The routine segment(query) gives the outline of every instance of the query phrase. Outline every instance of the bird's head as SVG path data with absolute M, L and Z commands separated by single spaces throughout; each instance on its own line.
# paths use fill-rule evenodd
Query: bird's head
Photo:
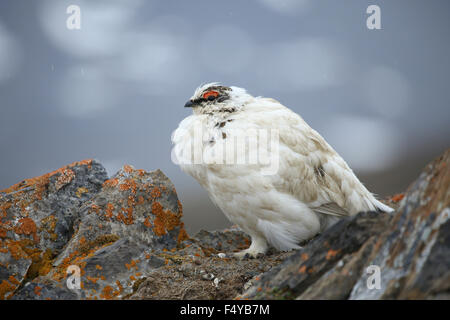
M 221 85 L 218 83 L 210 83 L 208 84 L 202 85 L 195 90 L 194 94 L 185 105 L 185 106 L 193 109 L 194 114 L 205 114 L 228 113 L 238 112 L 243 106 L 251 101 L 253 97 L 247 93 L 245 89 L 234 87 L 229 87 Z

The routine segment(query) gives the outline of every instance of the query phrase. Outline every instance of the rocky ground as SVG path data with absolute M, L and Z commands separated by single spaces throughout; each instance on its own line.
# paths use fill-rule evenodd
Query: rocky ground
M 191 237 L 185 231 L 182 220 L 182 208 L 173 185 L 161 171 L 147 172 L 126 165 L 110 179 L 101 164 L 94 160 L 77 162 L 37 178 L 28 179 L 0 192 L 0 299 L 317 299 L 450 299 L 450 149 L 440 157 L 428 165 L 406 192 L 388 199 L 387 203 L 397 209 L 394 214 L 362 213 L 341 221 L 304 245 L 302 250 L 280 253 L 273 250 L 263 257 L 256 259 L 238 260 L 226 254 L 246 248 L 249 244 L 249 238 L 237 229 L 217 231 L 202 231 Z M 76 279 L 78 270 L 80 280 L 78 289 Z

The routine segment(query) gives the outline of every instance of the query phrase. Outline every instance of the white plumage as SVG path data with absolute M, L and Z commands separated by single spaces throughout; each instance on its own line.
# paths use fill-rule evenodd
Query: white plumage
M 273 99 L 251 96 L 243 88 L 221 86 L 215 82 L 198 88 L 186 106 L 193 108 L 193 114 L 182 121 L 172 135 L 173 149 L 173 157 L 180 165 L 181 169 L 196 179 L 207 191 L 213 202 L 220 208 L 230 221 L 236 224 L 252 238 L 251 247 L 237 254 L 240 258 L 246 254 L 254 257 L 259 253 L 265 253 L 269 244 L 280 250 L 297 249 L 301 241 L 309 239 L 343 217 L 353 215 L 362 211 L 380 211 L 389 212 L 393 210 L 380 202 L 366 189 L 346 163 L 320 135 L 307 124 L 300 116 Z M 236 158 L 234 163 L 219 163 L 213 156 L 233 137 L 248 129 L 263 130 L 275 130 L 279 136 L 277 153 L 278 169 L 275 174 L 263 174 L 263 164 L 248 163 L 248 158 L 242 159 Z M 265 145 L 257 144 L 257 148 L 264 148 L 268 152 L 274 151 Z M 246 152 L 251 152 L 252 145 L 245 145 Z

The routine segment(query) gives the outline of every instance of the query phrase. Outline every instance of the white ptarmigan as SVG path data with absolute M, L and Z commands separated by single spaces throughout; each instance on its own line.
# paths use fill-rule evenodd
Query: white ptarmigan
M 259 97 L 254 97 L 241 88 L 223 86 L 217 83 L 210 83 L 199 87 L 184 107 L 191 107 L 194 113 L 182 121 L 172 135 L 173 148 L 172 157 L 180 166 L 182 170 L 196 179 L 207 191 L 212 201 L 220 208 L 230 221 L 236 224 L 251 237 L 252 241 L 249 248 L 234 255 L 242 258 L 247 254 L 254 258 L 261 253 L 266 253 L 269 244 L 279 250 L 287 250 L 300 248 L 299 243 L 311 238 L 343 217 L 350 216 L 362 211 L 373 211 L 392 212 L 391 208 L 377 200 L 361 183 L 346 163 L 330 145 L 298 115 L 274 99 Z M 213 155 L 222 154 L 226 143 L 249 131 L 253 132 L 273 131 L 277 133 L 277 148 L 269 147 L 256 138 L 257 143 L 250 144 L 248 136 L 244 147 L 245 155 L 234 156 L 233 161 L 218 161 Z M 267 163 L 250 162 L 248 154 L 255 151 L 256 147 L 269 153 L 276 149 L 277 171 L 271 174 L 264 172 Z

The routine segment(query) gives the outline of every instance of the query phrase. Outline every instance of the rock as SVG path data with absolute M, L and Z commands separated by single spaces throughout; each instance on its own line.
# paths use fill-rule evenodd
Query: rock
M 128 299 L 231 299 L 242 293 L 247 282 L 280 263 L 294 252 L 272 253 L 260 259 L 237 260 L 230 257 L 220 257 L 217 251 L 226 249 L 227 252 L 238 251 L 249 246 L 249 239 L 242 232 L 235 229 L 226 229 L 228 230 L 210 232 L 201 231 L 188 241 L 185 248 L 180 250 L 156 253 L 155 256 L 166 259 L 166 265 L 149 273 L 134 293 Z
M 260 280 L 254 282 L 254 285 L 239 297 L 249 299 L 432 299 L 449 298 L 450 280 L 450 149 L 444 155 L 432 162 L 409 188 L 405 194 L 392 197 L 393 202 L 402 199 L 399 206 L 394 214 L 364 213 L 342 220 L 322 234 L 281 264 L 261 276 Z M 375 276 L 379 270 L 379 288 L 377 288 Z
M 214 231 L 210 232 L 205 230 L 202 230 L 197 233 L 195 237 L 204 248 L 211 248 L 214 252 L 221 253 L 231 252 L 238 251 L 248 248 L 251 242 L 249 236 L 244 233 L 236 228 L 232 228 L 221 231 Z
M 313 285 L 329 272 L 338 262 L 352 254 L 357 254 L 366 243 L 371 243 L 387 226 L 389 219 L 388 215 L 382 215 L 375 213 L 362 213 L 352 218 L 343 220 L 337 223 L 281 264 L 270 271 L 262 275 L 260 280 L 254 283 L 254 286 L 245 293 L 241 298 L 266 299 L 293 299 Z M 333 291 L 339 290 L 338 294 L 342 293 L 343 281 L 348 278 L 344 276 L 334 281 L 340 285 L 336 289 L 327 283 L 324 288 L 317 288 L 313 291 L 314 295 L 320 290 L 319 298 L 321 294 L 325 294 L 331 298 L 337 298 Z
M 450 150 L 429 165 L 405 193 L 390 198 L 387 203 L 397 209 L 393 214 L 366 212 L 340 221 L 322 234 L 303 244 L 303 249 L 289 252 L 277 252 L 273 249 L 258 259 L 237 260 L 229 254 L 247 248 L 250 243 L 249 237 L 236 228 L 210 232 L 203 230 L 190 238 L 185 231 L 182 220 L 182 208 L 173 185 L 161 171 L 145 172 L 126 165 L 115 175 L 108 180 L 104 169 L 98 162 L 91 160 L 75 163 L 40 177 L 26 180 L 0 192 L 0 298 L 17 299 L 314 299 L 449 299 L 450 279 L 450 199 Z
M 237 261 L 223 254 L 248 248 L 250 241 L 247 235 L 234 228 L 222 231 L 202 231 L 190 239 L 185 231 L 182 220 L 182 208 L 173 185 L 161 171 L 147 172 L 126 165 L 115 175 L 109 179 L 100 164 L 94 161 L 85 161 L 59 169 L 53 173 L 29 180 L 3 191 L 1 198 L 2 208 L 2 267 L 0 273 L 2 298 L 21 299 L 176 299 L 182 297 L 191 299 L 229 299 L 243 292 L 244 285 L 261 273 L 267 271 L 293 253 L 274 253 L 258 260 Z M 79 289 L 75 280 L 79 274 Z M 29 251 L 28 245 L 32 245 L 33 251 Z
M 390 224 L 389 228 L 377 242 L 366 264 L 380 266 L 381 274 L 381 290 L 369 290 L 366 285 L 367 279 L 367 273 L 363 273 L 350 294 L 350 299 L 429 299 L 438 298 L 442 295 L 449 299 L 450 279 L 450 149 L 445 154 L 426 167 L 419 177 L 409 188 Z
M 24 280 L 30 280 L 40 275 L 45 275 L 50 271 L 52 259 L 58 255 L 74 233 L 74 223 L 80 216 L 80 206 L 99 192 L 107 176 L 105 169 L 93 159 L 74 163 L 42 176 L 25 180 L 7 189 L 0 191 L 0 299 L 9 297 Z
M 63 250 L 53 262 L 53 268 L 47 275 L 34 279 L 33 283 L 44 289 L 38 297 L 34 295 L 35 299 L 58 299 L 62 291 L 66 298 L 89 299 L 103 299 L 120 298 L 133 293 L 133 284 L 141 280 L 142 276 L 164 265 L 164 259 L 152 258 L 152 252 L 156 251 L 176 249 L 187 237 L 181 220 L 182 210 L 173 185 L 167 177 L 159 170 L 148 173 L 126 165 L 115 175 L 103 183 L 102 188 L 94 197 L 86 201 L 79 209 L 76 231 Z M 81 277 L 81 290 L 70 290 L 66 284 L 67 271 L 70 266 L 78 266 Z M 34 286 L 27 286 L 15 293 L 14 299 L 33 298 Z

